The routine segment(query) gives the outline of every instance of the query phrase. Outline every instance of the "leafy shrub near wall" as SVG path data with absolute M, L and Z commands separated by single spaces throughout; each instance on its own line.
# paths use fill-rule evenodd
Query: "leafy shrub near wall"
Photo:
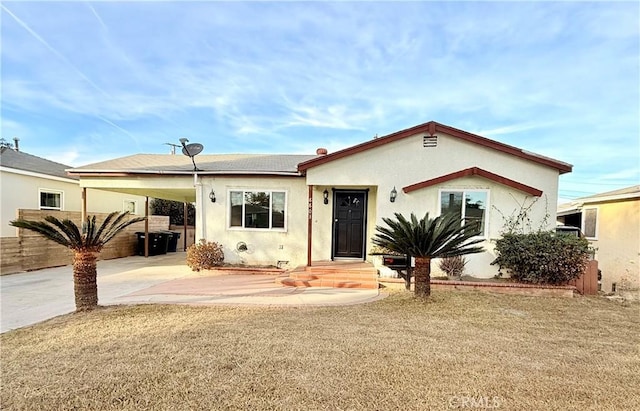
M 502 238 L 496 241 L 496 248 L 497 258 L 491 263 L 501 268 L 510 270 L 511 277 L 517 281 L 528 283 L 560 285 L 565 284 L 572 280 L 577 278 L 584 272 L 590 256 L 589 244 L 586 239 L 568 235 L 558 235 L 554 232 L 548 231 L 540 231 L 529 233 L 505 233 Z
M 210 269 L 221 265 L 224 260 L 224 254 L 222 246 L 215 242 L 208 242 L 202 238 L 200 242 L 192 245 L 187 249 L 187 265 L 194 271 L 199 271 L 203 269 Z
M 456 256 L 452 257 L 448 257 L 444 258 L 439 261 L 439 268 L 444 272 L 445 272 L 450 279 L 459 279 L 464 272 L 467 261 L 464 256 Z
M 161 199 L 153 199 L 150 203 L 150 213 L 153 215 L 164 215 L 170 217 L 170 224 L 175 225 L 184 225 L 184 204 L 180 202 Z M 191 203 L 187 203 L 187 223 L 192 226 L 195 225 L 195 206 Z

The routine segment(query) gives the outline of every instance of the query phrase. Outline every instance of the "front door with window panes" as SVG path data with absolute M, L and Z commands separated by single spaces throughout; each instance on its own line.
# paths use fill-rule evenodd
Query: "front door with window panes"
M 333 237 L 333 258 L 363 258 L 364 257 L 367 191 L 336 191 L 334 195 L 334 214 Z

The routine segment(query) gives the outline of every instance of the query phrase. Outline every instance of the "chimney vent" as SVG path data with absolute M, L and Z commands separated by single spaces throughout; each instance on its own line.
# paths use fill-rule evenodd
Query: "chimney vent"
M 322 155 L 323 156 L 328 154 L 328 152 L 326 148 L 319 148 L 316 150 L 316 154 L 318 155 Z
M 13 138 L 14 142 L 15 151 L 19 151 L 19 143 L 20 139 L 17 137 L 15 137 Z

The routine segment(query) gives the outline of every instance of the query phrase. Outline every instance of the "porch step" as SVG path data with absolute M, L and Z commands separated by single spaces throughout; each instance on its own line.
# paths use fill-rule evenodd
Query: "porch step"
M 375 289 L 379 287 L 377 279 L 377 270 L 370 264 L 362 262 L 355 263 L 351 262 L 347 263 L 333 262 L 323 262 L 305 266 L 299 267 L 290 272 L 288 276 L 276 278 L 276 282 L 285 286 L 298 287 L 321 287 L 344 288 Z

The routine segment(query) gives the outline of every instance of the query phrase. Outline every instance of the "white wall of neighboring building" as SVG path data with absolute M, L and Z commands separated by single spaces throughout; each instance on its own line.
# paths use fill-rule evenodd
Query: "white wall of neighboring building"
M 62 192 L 62 211 L 81 211 L 82 203 L 80 186 L 78 181 L 71 179 L 66 179 L 54 177 L 30 175 L 20 172 L 11 172 L 4 169 L 0 176 L 0 184 L 2 192 L 1 199 L 1 214 L 0 237 L 16 237 L 16 229 L 8 224 L 16 218 L 17 209 L 40 209 L 40 190 Z M 125 207 L 125 202 L 134 202 L 137 207 L 137 214 L 144 215 L 144 209 L 145 197 L 135 195 L 123 194 L 93 189 L 87 189 L 87 208 L 88 212 L 102 213 L 116 211 L 123 211 Z

